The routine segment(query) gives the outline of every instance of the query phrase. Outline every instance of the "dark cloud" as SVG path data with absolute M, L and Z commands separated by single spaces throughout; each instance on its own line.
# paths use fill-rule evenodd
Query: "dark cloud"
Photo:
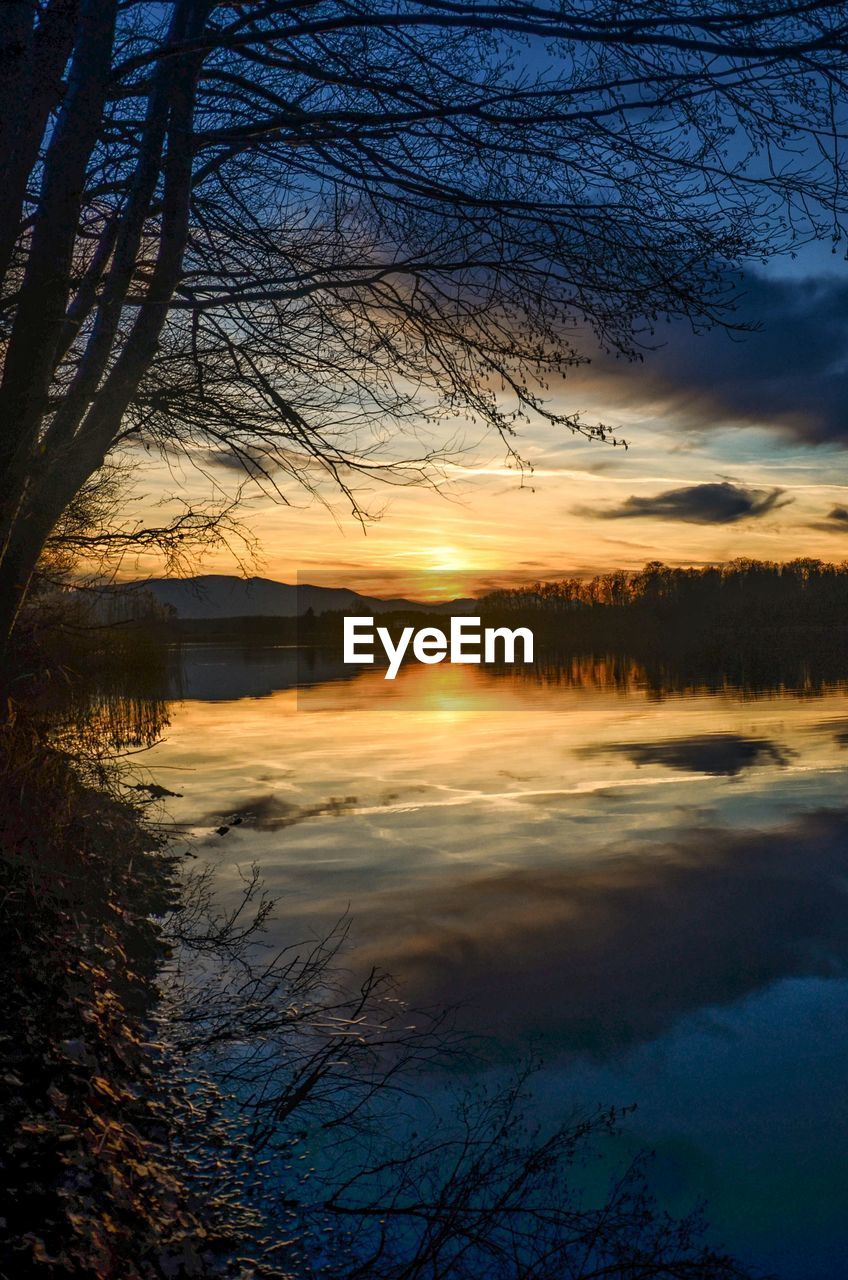
M 848 747 L 848 718 L 839 717 L 829 719 L 816 726 L 821 730 L 832 733 L 834 741 L 841 747 Z
M 682 323 L 670 324 L 666 335 L 657 335 L 657 349 L 646 351 L 644 363 L 631 365 L 598 355 L 584 373 L 572 375 L 577 386 L 584 379 L 623 403 L 648 405 L 672 412 L 686 426 L 696 431 L 721 426 L 758 424 L 776 428 L 808 444 L 834 443 L 848 448 L 848 280 L 826 278 L 791 280 L 748 276 L 741 287 L 733 322 L 758 326 L 756 331 L 730 335 L 722 329 L 698 336 Z
M 218 448 L 210 450 L 206 453 L 206 460 L 209 465 L 249 476 L 254 479 L 269 476 L 280 469 L 278 459 L 249 448 L 243 447 L 237 452 L 228 448 Z
M 848 532 L 848 510 L 843 506 L 834 506 L 823 520 L 812 522 L 809 527 L 826 532 Z
M 632 495 L 617 507 L 605 509 L 582 509 L 584 513 L 608 519 L 648 517 L 702 524 L 726 524 L 759 517 L 790 502 L 791 498 L 781 500 L 784 490 L 778 487 L 768 490 L 747 488 L 725 481 L 686 486 L 650 496 Z
M 600 748 L 585 748 L 583 755 L 623 756 L 637 765 L 657 765 L 685 772 L 695 772 L 718 776 L 737 776 L 745 770 L 758 765 L 786 766 L 792 753 L 767 739 L 748 737 L 731 733 L 715 733 L 661 741 L 619 743 Z

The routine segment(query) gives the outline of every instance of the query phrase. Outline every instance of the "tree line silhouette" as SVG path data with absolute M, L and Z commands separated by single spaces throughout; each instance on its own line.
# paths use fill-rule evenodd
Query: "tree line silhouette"
M 848 623 L 848 561 L 834 563 L 808 558 L 779 562 L 740 558 L 723 565 L 679 568 L 654 561 L 635 571 L 619 570 L 584 578 L 575 576 L 490 592 L 481 602 L 481 611 L 487 615 L 532 614 L 544 630 L 581 631 L 592 621 L 608 626 L 616 616 L 648 624 L 655 622 L 712 631 L 724 628 L 739 630 L 768 627 L 839 627 Z

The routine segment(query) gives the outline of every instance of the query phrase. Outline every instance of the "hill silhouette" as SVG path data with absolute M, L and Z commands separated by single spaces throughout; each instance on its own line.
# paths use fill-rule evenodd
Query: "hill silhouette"
M 444 614 L 470 612 L 477 602 L 466 598 L 434 603 L 398 598 L 389 599 L 364 595 L 346 587 L 327 587 L 308 584 L 289 584 L 261 577 L 240 578 L 234 575 L 211 575 L 183 578 L 155 578 L 128 584 L 124 589 L 149 592 L 160 604 L 172 608 L 178 618 L 187 620 L 262 617 L 300 617 L 311 609 L 314 614 L 360 611 L 369 614 L 404 611 Z

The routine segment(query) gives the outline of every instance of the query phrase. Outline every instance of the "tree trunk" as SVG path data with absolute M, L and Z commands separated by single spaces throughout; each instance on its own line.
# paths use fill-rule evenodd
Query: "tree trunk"
M 79 450 L 76 456 L 58 460 L 39 482 L 31 484 L 17 514 L 11 518 L 8 537 L 0 555 L 0 653 L 7 647 L 44 546 L 67 504 L 89 476 L 103 462 L 103 453 L 90 452 L 86 459 Z
M 6 650 L 25 598 L 43 545 L 37 547 L 18 537 L 12 536 L 0 563 L 0 656 Z
M 6 466 L 36 446 L 41 418 L 47 409 L 58 344 L 65 325 L 72 262 L 87 168 L 100 131 L 112 57 L 117 0 L 83 0 L 78 21 L 78 36 L 69 74 L 67 91 L 45 155 L 39 196 L 19 299 L 4 354 L 0 401 L 5 427 L 0 444 L 0 457 Z
M 67 264 L 55 261 L 72 252 L 83 176 L 100 118 L 107 77 L 98 65 L 110 57 L 117 1 L 83 0 L 82 11 L 87 17 L 86 38 L 78 41 L 71 77 L 76 94 L 69 92 L 47 156 L 41 203 L 20 304 L 5 360 L 0 406 L 17 429 L 0 447 L 0 474 L 4 474 L 5 518 L 0 523 L 0 648 L 7 645 L 43 547 L 65 507 L 108 453 L 130 400 L 154 358 L 169 305 L 179 278 L 187 238 L 193 152 L 192 136 L 196 83 L 204 52 L 196 51 L 161 76 L 148 137 L 149 151 L 140 160 L 137 220 L 146 211 L 160 161 L 163 137 L 167 133 L 159 246 L 148 292 L 113 367 L 98 389 L 97 384 L 112 343 L 115 317 L 108 317 L 102 351 L 96 350 L 103 335 L 97 327 L 92 339 L 95 359 L 90 374 L 91 405 L 82 422 L 78 422 L 89 396 L 59 411 L 51 428 L 38 440 L 55 356 L 67 321 Z M 174 17 L 173 38 L 197 38 L 204 29 L 210 0 L 179 0 Z M 116 301 L 120 306 L 131 276 L 142 221 L 133 222 L 110 283 L 119 285 Z M 49 323 L 51 343 L 39 334 L 51 306 L 61 315 L 59 328 Z

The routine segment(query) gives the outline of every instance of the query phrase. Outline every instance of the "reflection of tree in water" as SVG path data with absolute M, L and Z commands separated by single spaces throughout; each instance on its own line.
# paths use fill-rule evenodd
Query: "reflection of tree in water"
M 643 652 L 632 642 L 620 651 L 603 649 L 573 652 L 544 648 L 533 667 L 489 668 L 525 683 L 547 686 L 628 693 L 646 693 L 653 698 L 676 694 L 720 694 L 728 692 L 753 696 L 782 693 L 798 697 L 816 697 L 848 687 L 848 651 L 840 648 L 808 649 L 788 643 L 749 648 L 731 646 L 699 652 L 659 650 L 652 654 Z
M 0 1172 L 39 1189 L 33 1211 L 0 1230 L 0 1259 L 79 1257 L 93 1276 L 133 1275 L 136 1242 L 145 1253 L 139 1276 L 219 1274 L 221 1260 L 239 1251 L 256 1277 L 397 1280 L 526 1280 L 567 1275 L 728 1279 L 741 1274 L 732 1261 L 703 1247 L 697 1220 L 670 1221 L 655 1207 L 641 1166 L 586 1200 L 581 1193 L 581 1163 L 607 1142 L 614 1118 L 600 1111 L 540 1134 L 526 1120 L 524 1078 L 491 1093 L 473 1088 L 434 1108 L 427 1096 L 436 1072 L 470 1048 L 451 1026 L 444 1003 L 430 1013 L 411 1011 L 379 972 L 354 980 L 334 937 L 281 951 L 262 935 L 272 907 L 253 876 L 233 909 L 218 907 L 209 872 L 174 880 L 177 849 L 167 850 L 126 801 L 77 780 L 77 766 L 34 727 L 30 743 L 19 725 L 0 763 L 0 807 L 10 840 L 0 864 L 6 889 L 4 928 L 28 959 L 22 980 L 1 985 L 11 1004 L 1 1019 L 20 1030 L 4 1081 L 17 1128 L 14 1169 Z M 83 763 L 155 736 L 167 720 L 168 654 L 152 645 L 134 662 L 131 642 L 122 640 L 41 691 L 36 718 Z M 304 814 L 257 802 L 232 817 L 278 831 Z M 165 791 L 152 784 L 136 788 L 152 801 Z M 122 1270 L 99 1265 L 107 1247 Z
M 667 653 L 643 654 L 627 648 L 568 649 L 538 645 L 535 664 L 426 668 L 427 690 L 446 684 L 449 676 L 462 672 L 462 694 L 472 708 L 476 694 L 487 681 L 494 692 L 503 680 L 527 687 L 572 689 L 647 695 L 655 699 L 674 694 L 740 694 L 755 697 L 779 692 L 798 697 L 818 697 L 848 686 L 848 654 L 790 653 L 772 645 L 759 654 L 742 650 L 699 655 Z M 385 682 L 380 668 L 344 666 L 334 650 L 278 650 L 259 644 L 254 646 L 221 644 L 200 649 L 187 645 L 179 662 L 175 654 L 170 696 L 203 701 L 221 701 L 265 697 L 287 689 L 300 689 L 308 699 L 304 706 L 319 707 L 322 690 L 330 693 L 344 681 L 354 695 L 366 689 L 368 700 L 391 693 L 403 699 L 412 691 L 404 679 L 418 664 L 408 664 L 395 683 Z
M 57 724 L 59 742 L 66 742 L 84 737 L 110 751 L 150 747 L 156 742 L 169 722 L 169 703 L 160 699 L 112 690 L 78 691 L 64 708 L 64 715 Z
M 577 1274 L 724 1278 L 740 1274 L 731 1260 L 702 1247 L 697 1219 L 669 1222 L 653 1204 L 644 1167 L 631 1168 L 595 1198 L 580 1198 L 581 1166 L 615 1130 L 615 1116 L 600 1111 L 541 1134 L 526 1125 L 525 1076 L 492 1093 L 472 1087 L 434 1107 L 426 1095 L 435 1075 L 473 1052 L 445 1009 L 412 1011 L 388 978 L 374 971 L 355 981 L 344 963 L 343 932 L 283 950 L 267 945 L 263 932 L 272 907 L 255 875 L 248 875 L 242 899 L 228 909 L 217 905 L 210 868 L 172 880 L 173 859 L 150 839 L 126 804 L 75 782 L 66 758 L 24 740 L 18 728 L 12 765 L 0 768 L 9 849 L 0 862 L 5 887 L 4 925 L 28 960 L 24 982 L 2 985 L 12 1004 L 0 1014 L 0 1034 L 14 1024 L 19 1029 L 3 1084 L 15 1128 L 13 1165 L 1 1170 L 35 1195 L 29 1212 L 0 1232 L 0 1263 L 29 1249 L 38 1265 L 63 1257 L 82 1259 L 92 1276 L 120 1274 L 100 1267 L 102 1249 L 125 1261 L 138 1243 L 147 1260 L 138 1275 L 219 1274 L 218 1262 L 235 1248 L 265 1280 L 362 1277 L 461 1280 Z M 90 703 L 85 742 L 94 744 L 103 700 Z
M 259 1276 L 364 1280 L 557 1280 L 564 1276 L 729 1280 L 746 1274 L 732 1259 L 703 1246 L 698 1214 L 674 1221 L 658 1208 L 649 1190 L 649 1164 L 636 1160 L 607 1182 L 608 1164 L 586 1182 L 586 1164 L 596 1164 L 618 1127 L 619 1116 L 599 1109 L 543 1132 L 527 1121 L 529 1071 L 498 1087 L 433 1088 L 444 1068 L 474 1065 L 476 1047 L 457 1031 L 450 1012 L 410 1010 L 388 978 L 373 970 L 359 983 L 344 968 L 344 927 L 325 938 L 278 950 L 263 944 L 262 933 L 272 909 L 254 872 L 245 879 L 241 901 L 223 912 L 215 903 L 211 869 L 189 874 L 181 904 L 166 926 L 175 946 L 159 1033 L 207 1105 L 182 1138 L 242 1198 L 246 1185 L 259 1216 L 242 1247 Z
M 178 655 L 168 647 L 164 634 L 151 625 L 101 628 L 92 643 L 91 632 L 66 630 L 52 641 L 53 651 L 45 655 L 45 669 L 31 686 L 25 679 L 14 689 L 15 696 L 25 695 L 30 712 L 45 725 L 54 743 L 72 751 L 100 754 L 152 746 L 169 722 L 170 702 L 179 695 L 181 681 Z

